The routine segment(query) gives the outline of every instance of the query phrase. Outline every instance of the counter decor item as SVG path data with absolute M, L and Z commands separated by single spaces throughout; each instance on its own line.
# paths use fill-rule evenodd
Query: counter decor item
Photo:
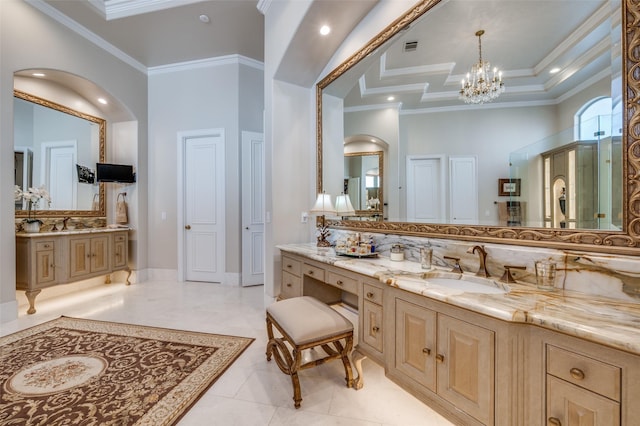
M 432 268 L 432 263 L 433 249 L 429 247 L 421 247 L 420 250 L 420 258 L 421 268 L 427 270 L 431 270 Z
M 27 191 L 23 191 L 18 185 L 14 185 L 14 199 L 18 201 L 22 199 L 26 201 L 28 210 L 28 217 L 22 221 L 22 228 L 25 232 L 32 233 L 36 233 L 40 231 L 40 228 L 43 223 L 41 220 L 36 218 L 37 207 L 41 199 L 45 199 L 50 206 L 51 202 L 51 197 L 44 185 L 37 188 L 30 187 Z
M 556 263 L 550 260 L 541 260 L 535 262 L 535 268 L 537 288 L 541 290 L 549 291 L 553 291 L 557 288 L 555 287 L 556 269 Z
M 390 259 L 393 261 L 403 261 L 404 259 L 404 250 L 402 245 L 400 244 L 393 244 L 391 250 L 390 255 Z
M 346 238 L 342 238 L 337 241 L 335 249 L 336 254 L 353 257 L 377 257 L 377 253 L 375 251 L 375 244 L 372 237 L 358 233 L 351 234 L 348 234 Z

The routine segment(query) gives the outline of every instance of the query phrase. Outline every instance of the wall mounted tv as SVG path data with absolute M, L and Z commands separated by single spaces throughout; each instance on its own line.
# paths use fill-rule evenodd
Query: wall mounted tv
M 99 182 L 107 182 L 130 183 L 136 182 L 132 164 L 131 165 L 113 164 L 105 163 L 96 163 L 96 180 Z

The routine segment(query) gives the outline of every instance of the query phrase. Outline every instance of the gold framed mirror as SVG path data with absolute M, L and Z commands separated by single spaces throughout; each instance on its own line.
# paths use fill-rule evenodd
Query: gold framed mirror
M 328 225 L 333 228 L 355 230 L 363 232 L 374 232 L 510 244 L 618 253 L 637 254 L 640 246 L 640 203 L 640 187 L 637 183 L 640 171 L 640 149 L 638 145 L 640 134 L 640 113 L 637 108 L 640 95 L 640 75 L 637 71 L 640 53 L 640 6 L 630 0 L 622 0 L 620 15 L 616 16 L 621 30 L 617 36 L 612 35 L 614 45 L 618 48 L 621 59 L 620 64 L 612 67 L 612 74 L 619 73 L 621 82 L 620 93 L 622 116 L 621 134 L 622 152 L 621 224 L 621 230 L 601 229 L 567 229 L 538 227 L 502 226 L 444 223 L 384 222 L 363 222 L 348 220 L 329 220 Z M 322 193 L 325 167 L 323 160 L 323 99 L 324 91 L 337 79 L 350 71 L 361 73 L 361 63 L 365 58 L 378 55 L 376 51 L 388 41 L 398 37 L 416 21 L 440 3 L 439 0 L 425 0 L 415 6 L 404 15 L 393 22 L 365 46 L 342 63 L 318 83 L 316 89 L 317 123 L 317 191 Z M 609 6 L 607 2 L 603 2 L 602 9 Z
M 51 194 L 53 202 L 50 207 L 41 204 L 35 213 L 38 218 L 53 217 L 106 217 L 106 205 L 104 184 L 88 178 L 85 172 L 91 172 L 97 162 L 104 162 L 106 158 L 106 120 L 74 110 L 68 107 L 19 90 L 14 90 L 14 147 L 16 158 L 16 184 L 23 190 L 44 185 Z M 15 218 L 28 218 L 29 212 L 16 203 Z M 55 164 L 65 164 L 64 169 L 60 173 L 54 174 Z M 57 189 L 52 190 L 56 185 L 52 183 L 50 175 L 59 176 Z M 65 130 L 58 133 L 50 130 L 58 125 Z M 33 140 L 36 134 L 42 135 L 36 145 Z M 55 157 L 64 159 L 57 163 Z M 56 199 L 60 207 L 56 209 Z

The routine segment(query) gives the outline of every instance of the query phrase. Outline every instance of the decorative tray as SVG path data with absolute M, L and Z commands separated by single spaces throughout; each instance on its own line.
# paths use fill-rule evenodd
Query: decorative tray
M 337 255 L 342 256 L 358 258 L 371 258 L 378 257 L 378 253 L 377 252 L 364 254 L 358 253 L 340 252 L 336 252 Z

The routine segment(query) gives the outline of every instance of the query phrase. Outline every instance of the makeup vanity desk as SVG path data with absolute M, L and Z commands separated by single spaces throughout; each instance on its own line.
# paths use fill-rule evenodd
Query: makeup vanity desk
M 27 313 L 31 314 L 35 313 L 35 299 L 42 289 L 54 286 L 106 275 L 106 283 L 110 283 L 110 274 L 116 271 L 125 270 L 129 272 L 126 281 L 128 286 L 131 272 L 128 266 L 128 228 L 89 228 L 75 230 L 32 233 L 20 232 L 16 233 L 16 290 L 24 290 L 30 306 Z
M 570 425 L 576 418 L 583 425 L 631 425 L 640 418 L 640 310 L 640 304 L 567 291 L 544 292 L 529 284 L 505 284 L 495 281 L 490 284 L 508 291 L 502 294 L 474 293 L 431 284 L 418 263 L 409 261 L 394 262 L 387 258 L 352 258 L 336 256 L 333 249 L 318 248 L 313 244 L 289 244 L 276 246 L 282 251 L 282 282 L 280 298 L 311 295 L 327 303 L 343 302 L 358 309 L 358 351 L 384 366 L 387 377 L 456 423 L 468 425 Z

